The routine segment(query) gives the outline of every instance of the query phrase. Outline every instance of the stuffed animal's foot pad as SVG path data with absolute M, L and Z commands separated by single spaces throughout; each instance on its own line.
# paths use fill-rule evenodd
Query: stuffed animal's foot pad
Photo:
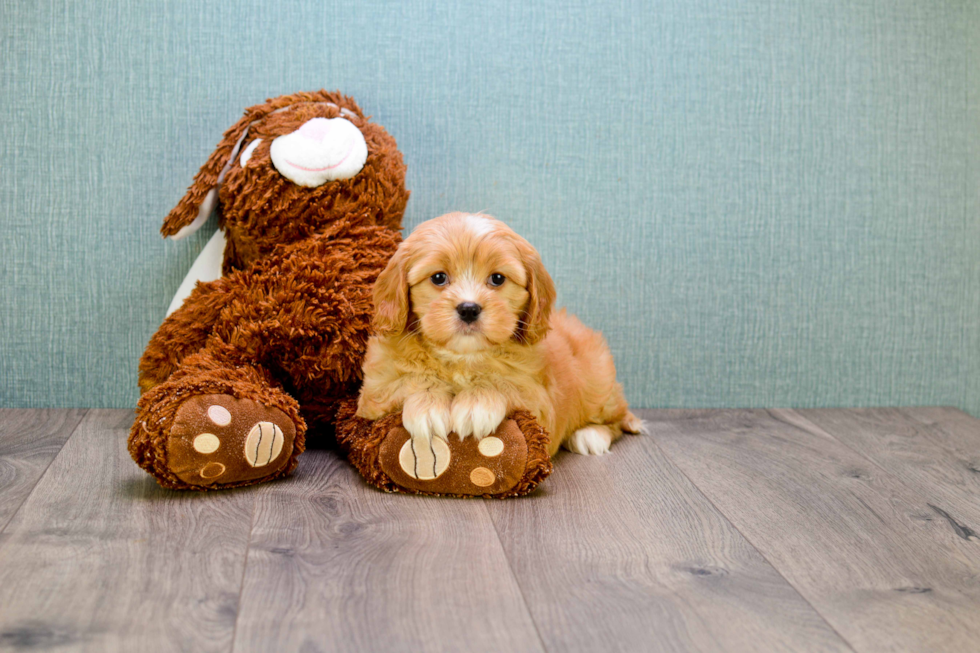
M 452 433 L 445 439 L 434 436 L 429 442 L 423 438 L 412 438 L 404 428 L 393 428 L 380 446 L 379 462 L 384 472 L 397 484 L 408 489 L 440 494 L 480 495 L 501 493 L 514 487 L 520 481 L 526 470 L 528 455 L 528 446 L 525 436 L 514 420 L 505 420 L 493 434 L 478 440 L 471 437 L 461 439 Z
M 291 457 L 296 431 L 295 426 L 283 411 L 246 399 L 239 399 L 223 394 L 193 396 L 181 405 L 175 416 L 168 443 L 168 460 L 171 471 L 185 483 L 201 486 L 220 485 L 261 479 L 273 475 L 287 464 Z

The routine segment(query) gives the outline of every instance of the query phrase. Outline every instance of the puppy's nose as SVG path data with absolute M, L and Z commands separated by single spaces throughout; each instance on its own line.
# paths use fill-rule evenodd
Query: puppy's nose
M 480 305 L 472 302 L 464 302 L 457 305 L 456 310 L 461 320 L 467 323 L 471 323 L 478 319 L 482 309 Z

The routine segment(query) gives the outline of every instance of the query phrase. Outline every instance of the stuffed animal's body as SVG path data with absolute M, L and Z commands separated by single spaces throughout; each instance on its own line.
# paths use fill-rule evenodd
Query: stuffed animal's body
M 135 460 L 167 487 L 204 489 L 250 484 L 288 474 L 304 447 L 306 428 L 332 424 L 338 400 L 356 396 L 372 312 L 371 287 L 400 242 L 399 228 L 409 192 L 404 187 L 405 165 L 393 139 L 379 126 L 367 120 L 353 100 L 337 93 L 317 92 L 283 96 L 251 108 L 225 135 L 185 196 L 164 222 L 163 235 L 181 237 L 202 223 L 220 202 L 219 226 L 226 236 L 221 278 L 197 285 L 179 309 L 170 314 L 150 341 L 139 366 L 142 395 L 128 445 Z

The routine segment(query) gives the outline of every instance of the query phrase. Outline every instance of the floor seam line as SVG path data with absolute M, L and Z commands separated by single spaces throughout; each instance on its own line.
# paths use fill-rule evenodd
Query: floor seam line
M 836 443 L 859 458 L 865 461 L 875 468 L 883 475 L 893 480 L 897 486 L 904 490 L 911 496 L 917 495 L 920 493 L 908 486 L 899 474 L 890 470 L 871 455 L 853 447 L 849 443 L 810 419 L 796 409 L 766 409 L 767 414 L 780 423 L 812 435 L 824 434 Z M 789 422 L 772 413 L 771 410 L 778 410 L 782 412 L 791 412 L 806 423 L 806 425 Z M 932 507 L 928 500 L 945 503 L 941 496 L 937 496 L 933 490 L 929 496 L 923 499 L 925 505 Z M 936 445 L 942 452 L 956 458 L 955 453 L 947 450 L 929 439 L 930 443 Z M 909 418 L 900 408 L 895 408 L 896 412 Z M 806 428 L 807 424 L 821 433 L 815 432 Z M 919 422 L 924 428 L 929 426 Z
M 85 408 L 83 413 L 58 451 L 51 459 L 37 478 L 34 485 L 4 524 L 0 528 L 0 536 L 4 533 L 6 529 L 36 490 L 37 486 L 48 472 L 54 461 L 59 457 L 86 417 L 91 413 L 92 409 Z
M 840 633 L 837 629 L 827 618 L 781 571 L 733 521 L 715 503 L 666 452 L 659 443 L 651 430 L 648 435 L 668 463 L 674 467 L 692 486 L 742 538 L 746 541 L 786 584 L 814 611 L 833 633 L 837 635 L 844 644 L 852 651 L 857 652 L 857 650 L 851 642 Z
M 799 430 L 810 435 L 817 435 L 824 434 L 836 443 L 859 458 L 866 461 L 872 466 L 876 468 L 883 474 L 895 479 L 898 484 L 904 488 L 906 487 L 898 476 L 886 468 L 876 460 L 859 450 L 852 447 L 846 442 L 818 424 L 812 421 L 796 409 L 766 409 L 767 414 L 779 423 Z M 809 425 L 820 432 L 815 432 L 804 427 L 804 425 L 791 423 L 787 421 L 776 414 L 773 414 L 772 410 L 778 410 L 781 412 L 792 412 Z
M 533 626 L 543 651 L 547 652 L 549 650 L 542 636 L 537 622 L 531 610 L 523 589 L 514 570 L 510 559 L 504 546 L 496 523 L 491 514 L 487 505 L 488 501 L 500 499 L 483 499 L 483 508 L 493 528 L 509 571 L 523 603 L 528 616 Z
M 243 568 L 237 600 L 235 619 L 229 651 L 233 653 L 235 649 L 239 624 L 239 620 L 243 603 L 243 592 L 248 566 L 255 525 L 255 518 L 257 507 L 258 499 L 253 496 L 250 522 L 250 526 L 243 564 Z

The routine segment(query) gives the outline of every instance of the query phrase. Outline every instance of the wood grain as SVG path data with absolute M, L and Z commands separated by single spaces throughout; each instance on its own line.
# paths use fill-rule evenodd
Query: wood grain
M 961 538 L 929 505 L 929 500 L 898 478 L 819 429 L 807 428 L 777 412 L 732 410 L 728 411 L 646 411 L 653 435 L 670 458 L 857 651 L 911 651 L 973 650 L 980 639 L 980 587 L 980 547 L 976 540 Z
M 264 489 L 258 501 L 234 651 L 543 651 L 482 500 L 451 499 L 382 493 L 366 484 L 348 464 L 330 451 L 305 452 L 293 481 Z
M 615 444 L 610 455 L 595 457 L 560 454 L 554 473 L 536 495 L 519 501 L 494 502 L 488 505 L 511 564 L 547 649 L 557 651 L 641 650 L 648 651 L 754 651 L 767 650 L 832 651 L 851 649 L 804 600 L 661 453 L 652 438 L 628 437 Z
M 924 413 L 921 419 L 915 419 L 918 409 L 880 408 L 876 409 L 779 411 L 780 417 L 808 429 L 822 429 L 896 477 L 923 499 L 934 513 L 934 519 L 945 520 L 954 533 L 965 539 L 980 539 L 980 468 L 976 464 L 980 458 L 980 441 L 975 444 L 965 442 L 967 437 L 980 433 L 980 421 L 968 417 L 966 430 L 959 430 L 954 426 L 956 417 L 951 409 L 941 413 L 939 421 L 932 421 Z
M 308 450 L 296 475 L 281 482 L 233 491 L 189 494 L 165 491 L 131 462 L 125 447 L 131 411 L 0 411 L 0 578 L 0 650 L 170 651 L 371 650 L 399 651 L 790 650 L 922 651 L 974 650 L 980 634 L 980 421 L 952 408 L 788 411 L 644 411 L 653 435 L 623 439 L 607 457 L 559 456 L 555 472 L 532 497 L 506 501 L 458 500 L 384 494 L 366 486 L 349 465 L 330 451 Z
M 0 531 L 1 533 L 86 413 L 85 409 L 0 409 Z
M 63 648 L 67 650 L 112 651 L 226 651 L 230 650 L 252 514 L 253 494 L 247 490 L 215 493 L 177 493 L 159 489 L 154 480 L 134 465 L 126 450 L 126 436 L 134 415 L 129 410 L 94 410 L 88 413 L 0 537 L 0 650 Z
M 915 408 L 900 409 L 903 413 L 925 426 L 924 435 L 951 455 L 954 461 L 972 474 L 980 475 L 980 420 L 956 408 L 944 407 L 919 407 Z

